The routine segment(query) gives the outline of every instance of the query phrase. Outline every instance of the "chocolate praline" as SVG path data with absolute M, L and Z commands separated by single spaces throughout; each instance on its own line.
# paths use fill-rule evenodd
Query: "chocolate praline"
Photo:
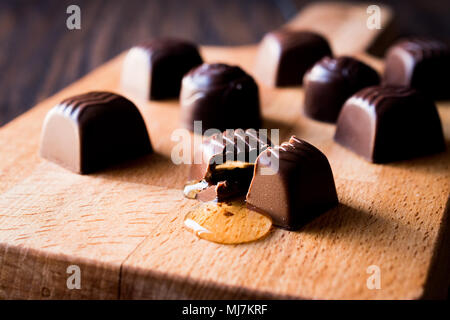
M 184 127 L 194 132 L 194 121 L 201 121 L 202 129 L 202 133 L 209 129 L 215 129 L 222 131 L 227 129 L 248 128 L 260 128 L 261 122 L 258 87 L 254 79 L 239 67 L 219 63 L 213 64 L 204 63 L 200 66 L 192 70 L 183 77 L 180 100 L 181 108 L 181 120 Z
M 182 77 L 190 70 L 203 62 L 196 45 L 188 41 L 171 38 L 157 38 L 134 47 L 130 49 L 124 60 L 121 83 L 125 91 L 138 98 L 142 99 L 159 100 L 179 97 Z
M 302 84 L 303 77 L 306 71 L 316 62 L 325 56 L 332 56 L 332 51 L 326 39 L 322 36 L 314 32 L 306 31 L 297 31 L 286 29 L 281 29 L 266 34 L 261 42 L 256 60 L 255 73 L 258 79 L 267 85 L 279 87 L 299 85 Z
M 40 153 L 42 157 L 74 172 L 84 174 L 91 173 L 125 160 L 132 159 L 150 153 L 152 149 L 144 120 L 135 105 L 127 99 L 119 95 L 108 92 L 91 92 L 68 98 L 64 100 L 49 111 L 45 119 L 42 131 Z
M 376 86 L 363 89 L 347 100 L 339 116 L 334 137 L 335 141 L 371 162 L 378 163 L 384 163 L 414 158 L 440 152 L 445 150 L 445 144 L 442 127 L 437 109 L 430 97 L 410 88 L 404 87 L 396 87 Z
M 305 74 L 304 81 L 304 88 L 305 92 L 304 103 L 304 113 L 309 117 L 313 119 L 326 122 L 335 123 L 342 107 L 346 100 L 352 95 L 363 88 L 379 84 L 380 78 L 376 71 L 366 64 L 352 57 L 343 56 L 338 58 L 324 57 L 319 61 Z
M 258 155 L 272 144 L 264 131 L 252 129 L 245 130 L 240 129 L 230 130 L 209 137 L 205 137 L 199 149 L 195 151 L 194 162 L 191 166 L 188 184 L 185 189 L 185 195 L 189 198 L 195 198 L 203 201 L 208 200 L 215 200 L 220 201 L 232 197 L 241 196 L 246 194 L 253 175 L 254 164 Z
M 436 99 L 446 99 L 450 98 L 450 46 L 436 39 L 424 38 L 412 38 L 401 40 L 392 46 L 387 53 L 383 83 L 387 85 L 412 87 L 425 93 Z
M 338 204 L 338 199 L 331 167 L 325 155 L 315 147 L 305 141 L 292 136 L 289 141 L 275 147 L 266 149 L 258 157 L 255 166 L 254 175 L 246 198 L 247 206 L 252 209 L 268 214 L 273 220 L 274 225 L 290 230 L 296 230 L 300 228 Z

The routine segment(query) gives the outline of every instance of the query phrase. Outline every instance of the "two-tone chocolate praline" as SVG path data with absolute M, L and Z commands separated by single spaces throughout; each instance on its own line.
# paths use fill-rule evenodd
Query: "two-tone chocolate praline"
M 401 40 L 392 46 L 387 52 L 384 76 L 383 80 L 384 84 L 394 86 L 407 86 L 422 91 L 436 99 L 446 99 L 450 98 L 450 46 L 443 42 L 434 39 L 424 38 L 413 38 Z
M 42 157 L 76 173 L 87 174 L 128 159 L 132 159 L 152 152 L 152 149 L 145 123 L 139 111 L 133 103 L 120 95 L 108 92 L 91 92 L 65 99 L 49 111 L 44 122 L 41 139 L 40 152 Z
M 202 133 L 209 129 L 215 129 L 222 131 L 228 129 L 247 128 L 261 128 L 261 123 L 260 108 L 258 87 L 254 79 L 238 66 L 232 66 L 224 64 L 209 64 L 205 63 L 200 66 L 192 70 L 183 77 L 180 100 L 181 108 L 181 117 L 182 125 L 189 130 L 194 131 L 194 122 L 201 122 Z
M 269 86 L 274 86 L 278 87 L 299 85 L 302 84 L 303 77 L 306 71 L 316 62 L 325 56 L 332 56 L 332 51 L 326 39 L 322 36 L 314 32 L 306 31 L 298 31 L 287 29 L 281 29 L 269 33 L 265 35 L 260 45 L 255 67 L 255 72 L 257 79 Z
M 188 41 L 170 38 L 158 38 L 134 47 L 130 49 L 124 60 L 123 69 L 121 79 L 122 88 L 128 93 L 134 97 L 146 100 L 157 100 L 175 98 L 179 98 L 182 77 L 190 70 L 203 62 L 196 45 Z
M 335 136 L 335 141 L 371 162 L 378 163 L 384 163 L 408 159 L 444 151 L 445 143 L 441 124 L 437 108 L 430 97 L 411 88 L 403 87 L 374 86 L 363 89 L 347 100 L 338 118 Z
M 296 230 L 338 204 L 338 199 L 331 167 L 325 155 L 315 147 L 305 141 L 292 136 L 289 141 L 275 147 L 267 149 L 260 154 L 256 161 L 254 175 L 246 198 L 247 206 L 252 209 L 268 214 L 272 219 L 274 224 L 285 229 Z
M 346 100 L 352 95 L 363 88 L 379 84 L 380 80 L 378 73 L 368 65 L 352 57 L 343 56 L 338 58 L 324 57 L 319 61 L 305 74 L 304 81 L 304 88 L 305 92 L 304 103 L 304 113 L 309 117 L 316 120 L 333 123 L 336 122 L 337 118 L 342 107 Z

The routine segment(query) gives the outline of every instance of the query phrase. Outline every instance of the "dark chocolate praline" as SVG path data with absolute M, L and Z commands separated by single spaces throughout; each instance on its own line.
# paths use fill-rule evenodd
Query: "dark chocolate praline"
M 225 131 L 226 129 L 249 128 L 253 128 L 257 129 L 261 127 L 260 105 L 259 98 L 258 87 L 254 79 L 239 67 L 216 63 L 212 64 L 205 63 L 200 66 L 190 71 L 183 79 L 180 99 L 181 109 L 181 117 L 182 125 L 189 130 L 194 131 L 194 121 L 201 121 L 202 129 L 202 133 L 209 129 L 216 129 L 220 131 Z
M 393 45 L 387 52 L 383 82 L 385 85 L 410 87 L 422 91 L 435 99 L 450 99 L 450 45 L 435 39 L 425 38 L 411 38 L 401 40 Z
M 246 198 L 247 206 L 252 209 L 269 215 L 275 225 L 290 230 L 296 230 L 300 228 L 338 204 L 338 199 L 332 171 L 327 158 L 320 150 L 305 141 L 292 136 L 289 141 L 275 147 L 269 148 L 262 152 L 257 159 L 255 166 L 254 175 Z
M 377 72 L 372 68 L 366 64 L 352 57 L 343 56 L 338 58 L 324 57 L 319 61 L 305 74 L 304 81 L 305 98 L 304 99 L 304 113 L 309 117 L 316 120 L 332 123 L 335 123 L 342 107 L 346 100 L 352 95 L 363 88 L 379 84 L 380 78 Z
M 137 107 L 129 100 L 117 94 L 108 92 L 90 92 L 71 97 L 64 100 L 49 111 L 45 119 L 42 131 L 40 153 L 42 157 L 76 173 L 87 174 L 103 169 L 107 166 L 138 157 L 152 152 L 152 149 L 145 123 Z
M 154 100 L 170 99 L 179 97 L 182 78 L 186 73 L 203 62 L 197 47 L 194 43 L 184 40 L 172 38 L 157 38 L 152 40 L 138 45 L 130 49 L 124 61 L 121 80 L 121 84 L 125 91 L 138 98 Z
M 297 31 L 284 28 L 266 34 L 261 42 L 256 60 L 255 73 L 258 79 L 267 85 L 276 87 L 293 86 L 302 84 L 304 73 L 316 62 L 325 56 L 332 56 L 332 52 L 327 40 L 318 33 L 309 31 Z
M 405 160 L 440 152 L 445 150 L 445 144 L 442 127 L 436 106 L 429 96 L 411 88 L 401 87 L 374 86 L 363 89 L 347 100 L 339 116 L 334 137 L 335 141 L 371 162 L 382 163 Z

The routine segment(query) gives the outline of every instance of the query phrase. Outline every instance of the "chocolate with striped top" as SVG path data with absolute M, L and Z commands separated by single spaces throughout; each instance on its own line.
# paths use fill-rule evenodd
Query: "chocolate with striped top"
M 377 86 L 366 88 L 358 92 L 347 100 L 339 116 L 334 138 L 336 142 L 358 154 L 367 160 L 376 163 L 384 163 L 408 159 L 438 152 L 445 150 L 445 143 L 440 119 L 435 105 L 431 98 L 413 89 L 405 87 L 392 87 Z
M 108 92 L 90 92 L 66 99 L 51 109 L 45 119 L 41 136 L 40 153 L 42 157 L 76 173 L 85 174 L 99 170 L 117 162 L 135 158 L 150 153 L 152 149 L 145 123 L 139 111 L 133 103 L 120 95 Z
M 256 162 L 254 176 L 246 197 L 247 207 L 268 214 L 272 219 L 274 224 L 280 227 L 291 230 L 297 230 L 315 218 L 337 205 L 338 201 L 334 180 L 330 165 L 325 155 L 314 146 L 292 135 L 289 141 L 275 147 L 267 149 L 259 155 Z
M 235 130 L 228 130 L 220 134 L 205 138 L 199 150 L 196 150 L 194 157 L 194 162 L 191 166 L 190 171 L 189 181 L 185 189 L 185 195 L 190 198 L 195 198 L 205 201 L 217 199 L 219 201 L 233 197 L 247 194 L 246 193 L 253 175 L 254 164 L 258 155 L 272 144 L 264 131 L 252 129 L 244 130 L 239 129 Z
M 408 86 L 420 90 L 436 99 L 446 99 L 450 98 L 450 46 L 438 40 L 426 38 L 413 38 L 402 40 L 393 45 L 387 52 L 383 83 L 387 85 L 396 86 Z

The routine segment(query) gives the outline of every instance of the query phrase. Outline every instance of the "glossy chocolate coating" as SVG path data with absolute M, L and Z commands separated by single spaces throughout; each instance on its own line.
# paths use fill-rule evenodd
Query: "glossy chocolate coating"
M 440 119 L 434 102 L 427 96 L 413 89 L 405 87 L 386 87 L 376 86 L 366 88 L 360 91 L 347 100 L 339 116 L 334 139 L 340 144 L 368 160 L 375 163 L 383 163 L 407 159 L 439 152 L 445 150 L 445 144 Z
M 298 85 L 302 84 L 303 77 L 306 71 L 316 62 L 325 56 L 332 56 L 332 52 L 326 39 L 317 33 L 306 31 L 296 31 L 285 29 L 281 29 L 269 33 L 265 35 L 260 45 L 255 68 L 255 72 L 258 79 L 268 85 L 277 87 Z
M 138 110 L 132 102 L 121 96 L 110 92 L 90 92 L 66 99 L 51 109 L 45 119 L 41 138 L 40 153 L 42 157 L 76 173 L 87 174 L 104 168 L 108 166 L 125 160 L 135 158 L 150 153 L 152 149 L 145 124 Z
M 203 62 L 196 45 L 190 42 L 182 40 L 166 38 L 159 38 L 137 46 L 130 49 L 124 61 L 121 82 L 125 91 L 138 98 L 156 100 L 175 98 L 179 98 L 182 78 L 189 70 L 199 65 Z
M 182 88 L 180 101 L 181 105 L 181 116 L 183 126 L 189 130 L 194 131 L 194 121 L 202 121 L 202 133 L 208 129 L 217 129 L 222 132 L 227 129 L 248 128 L 253 128 L 258 129 L 261 125 L 261 120 L 259 106 L 259 97 L 258 88 L 256 83 L 251 76 L 244 72 L 240 67 L 223 64 L 207 64 L 205 63 L 186 74 L 182 82 Z
M 271 141 L 264 133 L 251 129 L 245 131 L 241 129 L 235 130 L 228 130 L 220 134 L 214 135 L 205 139 L 195 156 L 200 161 L 191 165 L 189 180 L 194 181 L 205 180 L 209 185 L 206 198 L 200 192 L 196 198 L 212 200 L 216 198 L 220 201 L 234 196 L 243 195 L 247 193 L 250 182 L 253 176 L 253 170 L 256 159 L 260 153 L 271 145 Z M 224 165 L 231 164 L 225 170 Z
M 450 47 L 444 43 L 437 40 L 421 38 L 415 38 L 402 40 L 392 46 L 387 53 L 383 83 L 387 85 L 411 87 L 424 92 L 436 99 L 445 99 L 450 98 Z
M 247 206 L 252 209 L 271 215 L 274 225 L 291 230 L 296 230 L 338 204 L 338 200 L 332 172 L 326 156 L 314 146 L 292 135 L 289 141 L 273 148 L 269 148 L 260 154 L 255 164 L 255 173 L 246 198 Z M 270 170 L 273 174 L 263 174 L 262 169 Z
M 336 122 L 337 118 L 342 107 L 346 100 L 352 95 L 363 88 L 379 84 L 380 80 L 378 73 L 368 65 L 353 58 L 344 56 L 339 58 L 324 57 L 319 61 L 305 74 L 304 81 L 305 96 L 304 101 L 304 112 L 307 116 L 316 120 L 333 123 Z

